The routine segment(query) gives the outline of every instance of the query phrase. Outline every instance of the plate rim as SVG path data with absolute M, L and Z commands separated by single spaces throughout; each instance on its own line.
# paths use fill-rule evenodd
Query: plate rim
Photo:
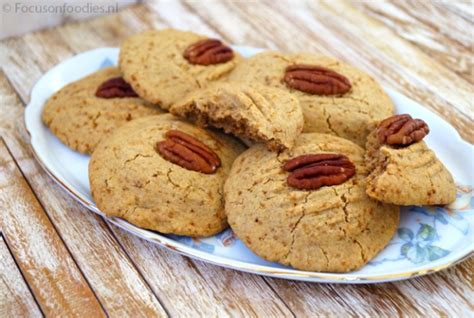
M 66 180 L 62 180 L 60 176 L 56 176 L 42 159 L 37 151 L 33 142 L 34 137 L 30 129 L 28 110 L 35 105 L 35 92 L 38 86 L 47 75 L 71 60 L 95 53 L 117 51 L 119 48 L 105 47 L 85 51 L 75 55 L 55 65 L 46 72 L 36 81 L 31 90 L 29 101 L 25 108 L 23 117 L 25 126 L 29 139 L 28 145 L 35 159 L 46 173 L 69 195 L 90 211 L 102 217 L 107 222 L 111 223 L 132 234 L 166 249 L 194 259 L 200 260 L 214 265 L 259 275 L 301 281 L 325 283 L 340 283 L 361 284 L 387 282 L 407 279 L 437 272 L 459 263 L 471 257 L 474 252 L 474 245 L 466 249 L 466 251 L 436 266 L 429 266 L 430 262 L 424 268 L 403 272 L 384 274 L 374 274 L 354 275 L 350 273 L 331 273 L 303 271 L 291 268 L 272 268 L 268 266 L 248 263 L 204 252 L 172 239 L 160 233 L 138 227 L 120 218 L 107 216 L 97 208 L 93 202 L 85 198 L 70 185 Z M 408 99 L 420 105 L 423 109 L 438 117 L 438 115 L 418 102 L 390 88 L 383 86 L 384 90 L 390 95 L 397 95 L 403 99 Z M 457 137 L 457 141 L 463 143 L 463 146 L 472 148 L 471 144 L 464 140 L 456 129 L 449 122 L 442 120 Z M 251 50 L 256 52 L 262 51 L 262 49 L 245 46 L 233 46 L 234 48 Z

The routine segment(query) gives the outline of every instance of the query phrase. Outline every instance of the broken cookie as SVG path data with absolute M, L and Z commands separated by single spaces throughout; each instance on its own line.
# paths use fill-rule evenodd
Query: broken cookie
M 218 83 L 206 89 L 196 91 L 171 107 L 169 112 L 194 122 L 200 126 L 210 126 L 221 128 L 226 132 L 252 142 L 265 143 L 270 150 L 280 150 L 292 147 L 296 138 L 301 132 L 303 128 L 303 115 L 297 99 L 285 91 L 257 84 Z
M 456 187 L 452 175 L 422 139 L 430 132 L 428 126 L 422 119 L 414 119 L 408 114 L 391 116 L 374 127 L 368 138 L 366 146 L 366 161 L 370 173 L 367 179 L 367 193 L 370 197 L 383 202 L 401 205 L 433 205 L 448 204 L 456 200 Z

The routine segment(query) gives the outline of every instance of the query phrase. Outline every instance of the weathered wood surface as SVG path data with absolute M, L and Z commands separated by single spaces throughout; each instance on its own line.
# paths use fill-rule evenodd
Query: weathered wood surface
M 26 281 L 44 312 L 50 315 L 79 315 L 82 311 L 87 315 L 99 315 L 102 311 L 100 305 L 70 254 L 33 193 L 3 141 L 0 140 L 0 190 L 0 200 L 3 209 L 0 220 L 0 227 Z
M 0 42 L 0 137 L 0 202 L 3 210 L 0 216 L 0 288 L 0 316 L 78 315 L 99 316 L 269 316 L 469 316 L 474 310 L 472 284 L 474 260 L 469 260 L 446 271 L 408 281 L 375 285 L 349 286 L 295 282 L 261 277 L 220 268 L 171 253 L 123 232 L 87 211 L 67 196 L 42 170 L 32 157 L 22 120 L 24 105 L 28 102 L 30 89 L 43 73 L 59 62 L 82 51 L 105 46 L 118 46 L 128 35 L 150 28 L 176 27 L 219 37 L 231 43 L 289 51 L 311 51 L 330 54 L 366 70 L 385 85 L 395 88 L 445 117 L 467 141 L 472 142 L 473 82 L 473 5 L 467 2 L 343 1 L 264 1 L 244 2 L 216 1 L 158 1 L 129 7 L 118 14 L 32 33 Z
M 37 317 L 41 317 L 41 312 L 26 283 L 23 278 L 21 273 L 17 267 L 15 262 L 10 253 L 4 239 L 0 235 L 0 317 L 23 317 L 21 316 Z

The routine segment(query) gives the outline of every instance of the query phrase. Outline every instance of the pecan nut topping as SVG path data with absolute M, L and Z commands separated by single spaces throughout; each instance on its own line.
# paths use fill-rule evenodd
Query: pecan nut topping
M 284 81 L 289 87 L 311 94 L 320 95 L 340 95 L 348 92 L 351 88 L 351 83 L 346 77 L 334 71 L 324 67 L 314 65 L 297 64 L 286 67 Z
M 329 186 L 342 184 L 355 174 L 355 166 L 347 156 L 340 154 L 323 153 L 325 154 L 309 154 L 296 157 L 286 162 L 283 167 L 284 170 L 290 172 L 290 174 L 287 179 L 288 186 L 303 190 L 316 190 L 323 186 Z
M 220 159 L 216 153 L 203 143 L 190 135 L 178 130 L 169 130 L 165 135 L 166 139 L 156 144 L 156 151 L 165 159 L 184 168 L 189 170 L 201 172 L 207 174 L 213 174 L 221 164 Z
M 421 140 L 430 132 L 428 125 L 422 119 L 413 119 L 409 114 L 404 114 L 400 115 L 395 115 L 384 120 L 379 124 L 377 134 L 380 142 L 395 146 L 408 146 Z
M 96 97 L 105 98 L 115 98 L 134 97 L 138 97 L 138 96 L 131 86 L 121 77 L 112 78 L 107 80 L 100 85 L 97 90 L 95 94 Z
M 187 59 L 191 64 L 207 65 L 223 63 L 227 62 L 233 58 L 233 52 L 231 48 L 223 44 L 220 40 L 216 39 L 205 39 L 197 42 L 189 46 L 185 51 L 183 57 Z

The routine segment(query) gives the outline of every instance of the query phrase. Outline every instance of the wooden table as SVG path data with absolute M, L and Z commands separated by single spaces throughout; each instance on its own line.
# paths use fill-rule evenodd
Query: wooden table
M 23 111 L 33 84 L 52 66 L 80 52 L 98 47 L 117 46 L 129 35 L 150 28 L 174 27 L 220 37 L 230 43 L 290 51 L 311 51 L 333 55 L 369 72 L 382 83 L 411 97 L 442 116 L 454 126 L 466 140 L 473 143 L 473 9 L 469 2 L 407 2 L 273 1 L 230 2 L 216 1 L 170 1 L 135 5 L 113 15 L 33 33 L 0 42 L 0 115 L 0 311 L 0 317 L 37 316 L 208 316 L 429 316 L 473 316 L 473 259 L 436 274 L 401 282 L 372 285 L 343 285 L 303 283 L 262 277 L 221 268 L 174 254 L 116 228 L 76 203 L 49 178 L 32 157 L 23 125 Z

